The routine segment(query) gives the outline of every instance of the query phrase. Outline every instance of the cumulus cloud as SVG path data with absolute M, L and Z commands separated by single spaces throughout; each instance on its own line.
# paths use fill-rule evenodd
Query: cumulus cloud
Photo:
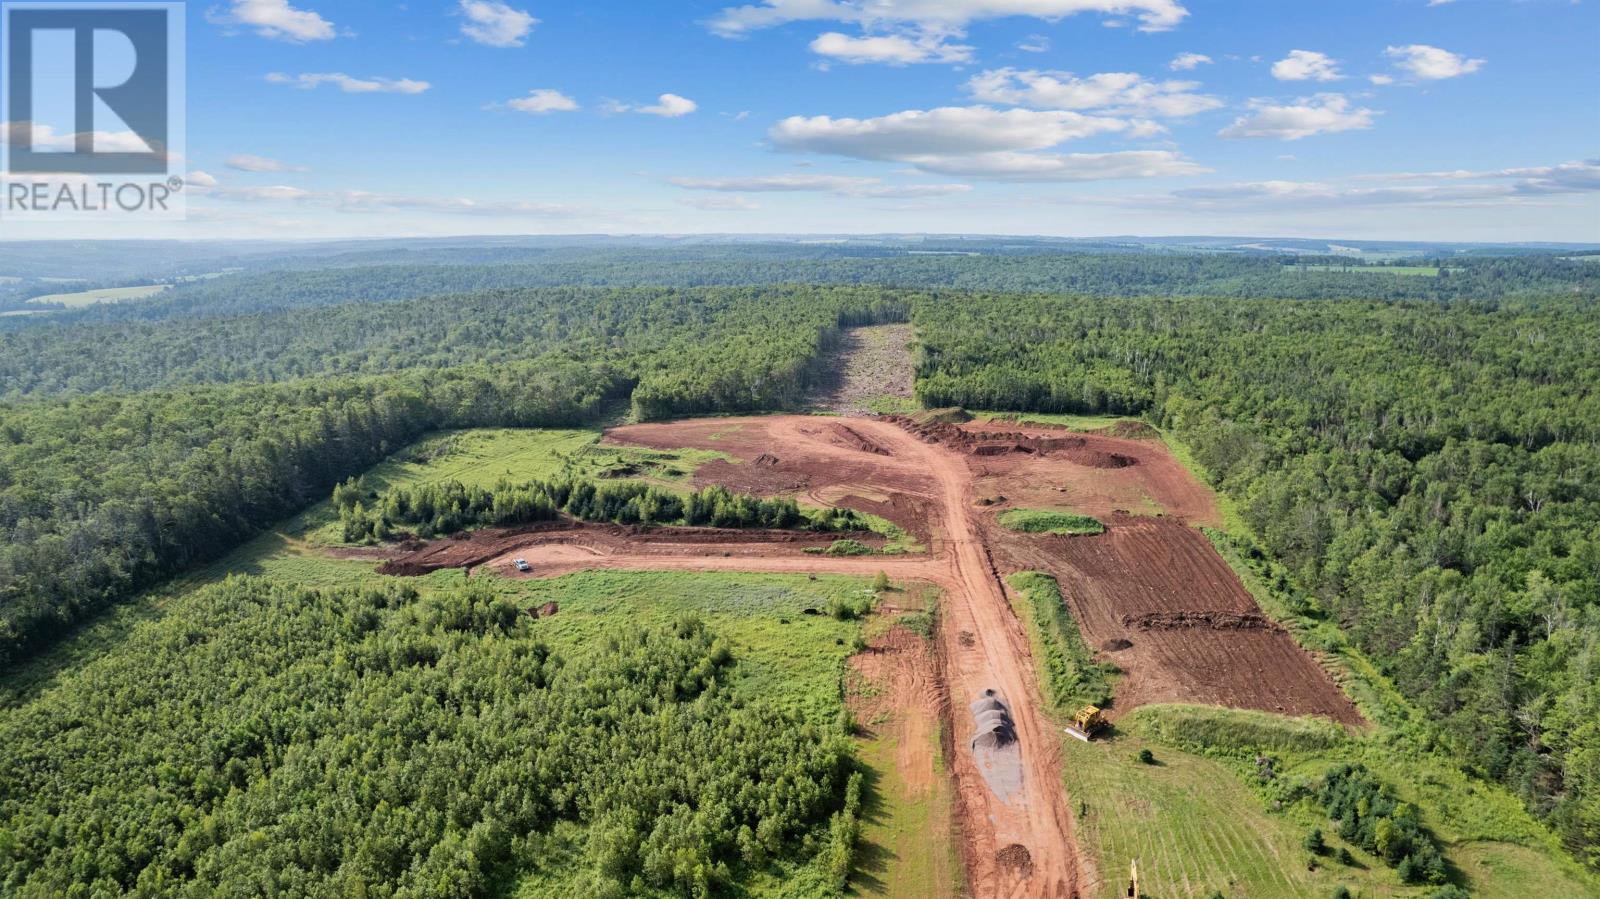
M 526 37 L 539 20 L 525 11 L 516 9 L 498 0 L 459 0 L 459 10 L 466 20 L 461 27 L 462 34 L 475 42 L 493 47 L 507 48 L 524 46 Z
M 226 166 L 235 170 L 256 173 L 296 172 L 305 171 L 303 167 L 293 166 L 272 158 L 251 154 L 236 154 L 228 157 L 225 161 Z
M 1080 13 L 1135 16 L 1144 31 L 1164 31 L 1177 26 L 1189 13 L 1178 0 L 875 0 L 869 3 L 842 2 L 838 0 L 763 0 L 763 2 L 723 9 L 710 23 L 713 32 L 727 36 L 738 36 L 760 29 L 800 21 L 837 21 L 874 29 L 907 26 L 936 30 L 960 29 L 975 21 L 1020 16 L 1052 20 Z
M 1266 138 L 1296 141 L 1313 135 L 1371 128 L 1377 113 L 1370 109 L 1353 107 L 1343 94 L 1327 93 L 1281 105 L 1261 100 L 1250 101 L 1251 113 L 1240 117 L 1231 125 L 1219 132 L 1219 136 L 1226 138 Z
M 767 192 L 819 192 L 839 196 L 865 198 L 912 198 L 949 195 L 971 191 L 970 184 L 918 184 L 902 185 L 886 184 L 879 178 L 822 174 L 790 173 L 774 175 L 721 178 L 676 177 L 668 179 L 669 183 L 689 190 L 750 193 Z
M 1300 81 L 1311 80 L 1323 82 L 1339 80 L 1344 77 L 1339 71 L 1337 61 L 1321 52 L 1301 50 L 1290 51 L 1287 57 L 1274 63 L 1271 70 L 1274 77 L 1283 81 Z
M 658 97 L 657 103 L 649 105 L 636 105 L 610 101 L 605 106 L 606 112 L 619 113 L 637 113 L 669 118 L 674 118 L 688 115 L 698 110 L 698 104 L 687 98 L 671 93 L 664 93 Z
M 1439 80 L 1457 77 L 1478 71 L 1486 62 L 1482 59 L 1470 59 L 1463 56 L 1440 48 L 1419 44 L 1404 46 L 1390 46 L 1386 48 L 1386 55 L 1395 61 L 1395 65 L 1416 78 L 1424 80 Z
M 265 77 L 269 83 L 292 85 L 305 90 L 315 89 L 323 84 L 333 84 L 345 93 L 386 93 L 419 94 L 431 88 L 430 82 L 403 78 L 395 79 L 382 77 L 356 78 L 344 73 L 305 73 L 294 75 L 271 73 Z
M 980 106 L 905 111 L 868 119 L 794 116 L 780 121 L 769 132 L 769 138 L 778 148 L 877 160 L 907 160 L 923 156 L 971 154 L 1007 150 L 1032 150 L 1049 148 L 1065 141 L 1129 130 L 1127 120 L 1090 116 L 1070 111 L 998 110 Z
M 243 27 L 252 29 L 261 37 L 298 43 L 302 42 L 333 39 L 337 34 L 334 25 L 314 11 L 296 8 L 286 0 L 233 0 L 226 8 L 214 8 L 207 13 L 208 20 L 215 24 L 231 27 Z
M 1207 65 L 1213 63 L 1213 59 L 1207 55 L 1191 52 L 1184 52 L 1175 57 L 1169 64 L 1169 68 L 1174 71 L 1190 71 L 1202 65 Z
M 1152 81 L 1133 73 L 1104 73 L 1078 78 L 1068 73 L 1004 68 L 982 72 L 968 81 L 966 88 L 975 98 L 987 102 L 1049 109 L 1098 110 L 1114 115 L 1134 116 L 1185 117 L 1220 107 L 1224 104 L 1217 98 L 1196 92 L 1200 84 L 1192 81 Z
M 920 63 L 957 63 L 970 61 L 973 50 L 971 46 L 948 43 L 944 35 L 933 33 L 910 35 L 900 34 L 854 37 L 837 32 L 827 32 L 816 38 L 810 45 L 810 49 L 819 55 L 851 64 L 874 63 L 901 65 Z
M 515 110 L 532 114 L 546 114 L 555 112 L 574 111 L 581 107 L 574 99 L 555 89 L 534 89 L 525 97 L 514 98 L 505 104 Z
M 1035 53 L 1047 52 L 1051 47 L 1051 43 L 1048 37 L 1036 34 L 1032 34 L 1022 41 L 1016 44 L 1017 49 L 1024 52 Z
M 869 160 L 903 162 L 926 172 L 991 179 L 1045 181 L 1193 174 L 1204 170 L 1171 151 L 1154 151 L 1096 154 L 1051 154 L 1039 152 L 1071 140 L 1109 134 L 1137 135 L 1149 133 L 1150 124 L 1122 118 L 1088 115 L 1068 110 L 994 109 L 983 105 L 905 111 L 869 119 L 794 116 L 779 122 L 768 132 L 769 141 L 779 149 Z

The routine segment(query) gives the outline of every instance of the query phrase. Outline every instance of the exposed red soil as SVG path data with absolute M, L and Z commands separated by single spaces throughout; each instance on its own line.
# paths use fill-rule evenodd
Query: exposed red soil
M 1200 532 L 1168 518 L 1121 516 L 1110 517 L 1106 534 L 1093 538 L 1014 534 L 1002 541 L 1004 566 L 1018 570 L 1038 570 L 1055 575 L 1089 646 L 1105 646 L 1109 657 L 1127 674 L 1117 686 L 1112 718 L 1144 704 L 1171 702 L 1211 704 L 1297 715 L 1320 715 L 1351 725 L 1362 722 L 1357 710 L 1326 673 L 1279 625 L 1262 615 L 1252 596 Z
M 511 556 L 528 560 L 567 560 L 616 555 L 672 557 L 710 553 L 729 558 L 751 558 L 776 555 L 791 556 L 808 548 L 826 548 L 838 539 L 853 539 L 877 549 L 885 543 L 880 535 L 863 532 L 819 532 L 781 530 L 662 527 L 643 528 L 562 520 L 512 528 L 489 528 L 429 543 L 411 544 L 379 567 L 380 575 L 415 576 L 449 568 L 472 568 L 498 559 L 502 566 L 513 572 Z
M 690 447 L 722 451 L 732 459 L 700 467 L 693 480 L 767 495 L 782 494 L 874 512 L 919 535 L 930 549 L 927 555 L 832 557 L 802 553 L 839 535 L 562 525 L 488 532 L 418 547 L 395 561 L 416 566 L 489 565 L 514 578 L 513 558 L 528 559 L 537 578 L 596 568 L 853 574 L 933 583 L 942 589 L 938 648 L 948 738 L 944 747 L 957 798 L 956 813 L 969 885 L 974 895 L 1074 897 L 1098 882 L 1090 861 L 1079 853 L 1062 777 L 1059 726 L 1044 715 L 1025 628 L 1012 613 L 1001 577 L 1014 571 L 1039 570 L 1056 576 L 1085 638 L 1128 673 L 1118 684 L 1113 715 L 1153 702 L 1187 702 L 1323 716 L 1354 725 L 1360 717 L 1324 671 L 1262 612 L 1195 524 L 1216 523 L 1217 512 L 1210 494 L 1154 441 L 1072 433 L 1029 425 L 921 424 L 911 421 L 778 416 L 687 421 L 612 429 L 607 440 L 668 450 Z M 1072 538 L 1018 534 L 999 527 L 995 515 L 1009 507 L 1068 508 L 1106 521 L 1106 535 Z M 993 781 L 995 759 L 973 753 L 974 719 L 967 708 L 990 691 L 1005 701 L 1016 737 L 1000 761 L 1017 769 Z M 1117 508 L 1164 513 L 1164 517 L 1119 514 Z M 990 783 L 1003 783 L 1007 796 L 997 795 Z

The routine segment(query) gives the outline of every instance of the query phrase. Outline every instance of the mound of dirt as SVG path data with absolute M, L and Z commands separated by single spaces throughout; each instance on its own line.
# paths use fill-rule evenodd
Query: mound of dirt
M 751 464 L 762 467 L 774 467 L 780 464 L 780 459 L 769 453 L 762 453 L 753 460 Z
M 1138 464 L 1138 460 L 1124 454 L 1084 449 L 1074 449 L 1064 453 L 1065 457 L 1073 463 L 1087 467 L 1101 469 L 1121 469 L 1131 467 Z
M 1031 854 L 1028 849 L 1020 844 L 1011 844 L 996 853 L 995 858 L 996 864 L 1003 870 L 1025 879 L 1031 877 L 1033 872 L 1033 864 Z
M 1159 432 L 1151 426 L 1141 421 L 1125 419 L 1105 428 L 1097 429 L 1094 433 L 1116 438 L 1138 440 L 1159 438 Z
M 1178 611 L 1149 613 L 1137 616 L 1123 616 L 1123 626 L 1144 631 L 1194 629 L 1229 630 L 1280 630 L 1279 625 L 1260 614 L 1211 611 Z
M 926 424 L 937 423 L 963 423 L 972 421 L 974 417 L 961 407 L 949 407 L 938 409 L 929 410 L 916 414 L 913 418 L 920 423 Z
M 1100 645 L 1102 650 L 1108 652 L 1118 652 L 1132 648 L 1133 644 L 1130 640 L 1118 638 L 1105 641 Z
M 876 455 L 887 456 L 892 455 L 890 451 L 869 439 L 856 430 L 844 424 L 835 424 L 831 429 L 836 442 L 840 445 Z

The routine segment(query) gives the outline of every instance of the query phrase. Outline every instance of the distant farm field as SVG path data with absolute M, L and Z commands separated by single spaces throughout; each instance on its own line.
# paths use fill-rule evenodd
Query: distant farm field
M 1304 271 L 1353 273 L 1391 274 L 1403 276 L 1434 277 L 1439 276 L 1440 268 L 1433 266 L 1395 265 L 1365 265 L 1347 266 L 1328 264 L 1307 264 L 1305 265 L 1285 265 L 1285 271 Z
M 160 293 L 168 289 L 171 285 L 159 284 L 142 286 L 98 289 L 71 293 L 52 294 L 33 298 L 29 302 L 37 304 L 57 304 L 76 309 L 104 303 L 113 303 L 146 298 Z

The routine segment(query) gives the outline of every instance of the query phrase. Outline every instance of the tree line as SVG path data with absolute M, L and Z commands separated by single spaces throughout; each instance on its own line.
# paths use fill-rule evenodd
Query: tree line
M 792 497 L 764 499 L 712 485 L 686 495 L 637 481 L 602 483 L 579 479 L 536 480 L 517 484 L 502 480 L 492 488 L 468 487 L 455 480 L 391 488 L 379 494 L 368 490 L 354 477 L 335 487 L 331 500 L 338 511 L 344 542 L 363 543 L 412 536 L 426 539 L 473 528 L 553 521 L 564 515 L 580 521 L 646 526 L 677 525 L 729 528 L 801 529 L 828 532 L 864 530 L 866 524 L 855 511 L 838 507 L 804 511 Z

